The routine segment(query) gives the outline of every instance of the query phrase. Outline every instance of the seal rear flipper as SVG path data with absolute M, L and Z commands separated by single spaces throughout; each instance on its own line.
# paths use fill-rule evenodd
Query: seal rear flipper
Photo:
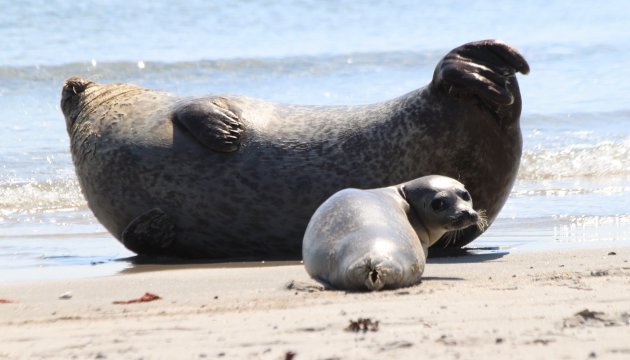
M 529 65 L 520 53 L 508 45 L 496 40 L 485 40 L 465 44 L 450 51 L 440 62 L 436 68 L 433 79 L 433 85 L 444 90 L 449 94 L 465 93 L 474 94 L 490 105 L 511 105 L 514 101 L 514 96 L 509 84 L 515 73 L 520 72 L 524 74 L 529 73 Z
M 405 282 L 404 275 L 404 271 L 400 265 L 395 261 L 378 256 L 367 255 L 349 266 L 346 275 L 346 288 L 350 290 L 359 290 L 378 291 L 384 288 L 392 289 L 402 287 Z
M 177 238 L 176 228 L 174 224 L 160 208 L 154 208 L 144 213 L 132 220 L 122 233 L 121 238 L 124 246 L 130 250 L 140 255 L 173 255 L 171 249 L 175 243 Z
M 238 150 L 241 140 L 243 129 L 243 124 L 241 119 L 235 113 L 236 109 L 232 106 L 228 106 L 227 101 L 217 98 L 201 98 L 187 100 L 178 104 L 174 112 L 174 121 L 182 126 L 198 141 L 206 147 L 218 152 L 232 152 Z

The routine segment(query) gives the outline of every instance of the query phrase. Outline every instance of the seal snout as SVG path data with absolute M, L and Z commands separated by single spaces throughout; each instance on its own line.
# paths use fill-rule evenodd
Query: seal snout
M 482 231 L 486 229 L 488 225 L 488 221 L 484 210 L 477 211 L 470 209 L 472 210 L 464 210 L 460 212 L 457 216 L 452 216 L 450 226 L 452 230 L 461 229 L 470 226 L 475 226 Z
M 465 210 L 463 216 L 468 218 L 469 221 L 473 223 L 477 223 L 479 219 L 477 212 L 473 211 L 471 211 Z
M 451 218 L 451 226 L 454 228 L 459 228 L 464 227 L 478 223 L 480 218 L 477 212 L 473 210 L 463 210 Z

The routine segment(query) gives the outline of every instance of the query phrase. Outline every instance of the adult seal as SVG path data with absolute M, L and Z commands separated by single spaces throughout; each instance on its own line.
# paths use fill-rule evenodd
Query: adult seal
M 328 196 L 344 188 L 376 188 L 400 183 L 431 174 L 445 175 L 465 183 L 480 208 L 486 210 L 490 223 L 506 201 L 516 176 L 522 149 L 520 126 L 521 99 L 515 73 L 530 71 L 527 62 L 515 49 L 499 41 L 487 40 L 463 45 L 451 51 L 438 63 L 431 84 L 386 102 L 361 106 L 309 106 L 281 105 L 262 100 L 239 96 L 183 97 L 126 84 L 101 84 L 78 78 L 69 78 L 63 86 L 61 108 L 65 116 L 73 160 L 82 190 L 97 219 L 130 250 L 140 254 L 212 258 L 297 259 L 301 254 L 301 240 L 311 215 Z M 481 231 L 472 226 L 448 244 L 459 247 L 473 240 Z
M 471 225 L 483 230 L 485 226 L 485 217 L 474 210 L 470 194 L 461 183 L 451 178 L 440 176 L 427 176 L 395 186 L 368 190 L 346 189 L 339 191 L 328 199 L 316 210 L 307 227 L 303 240 L 303 259 L 305 267 L 310 276 L 331 288 L 347 290 L 372 290 L 391 289 L 413 285 L 420 282 L 425 265 L 428 248 L 448 232 L 455 232 Z

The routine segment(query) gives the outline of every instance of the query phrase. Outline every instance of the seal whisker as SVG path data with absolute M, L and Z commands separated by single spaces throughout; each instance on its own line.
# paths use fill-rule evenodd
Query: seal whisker
M 478 220 L 476 224 L 477 227 L 480 232 L 482 232 L 486 230 L 489 224 L 488 223 L 487 215 L 485 210 L 480 210 L 477 212 L 478 216 Z
M 443 241 L 442 247 L 446 249 L 451 242 L 453 235 L 454 232 L 452 231 L 448 231 L 442 238 L 442 243 Z
M 443 246 L 445 248 L 447 248 L 450 244 L 455 242 L 459 237 L 461 234 L 461 229 L 456 229 L 458 230 L 453 230 L 448 232 L 445 236 L 445 242 Z

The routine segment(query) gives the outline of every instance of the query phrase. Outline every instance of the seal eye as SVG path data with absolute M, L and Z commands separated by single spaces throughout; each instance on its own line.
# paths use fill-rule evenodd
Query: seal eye
M 431 206 L 434 211 L 440 211 L 444 210 L 447 206 L 446 202 L 442 199 L 436 199 L 431 202 Z
M 471 197 L 468 191 L 465 191 L 461 193 L 460 196 L 464 201 L 470 201 L 471 199 Z

